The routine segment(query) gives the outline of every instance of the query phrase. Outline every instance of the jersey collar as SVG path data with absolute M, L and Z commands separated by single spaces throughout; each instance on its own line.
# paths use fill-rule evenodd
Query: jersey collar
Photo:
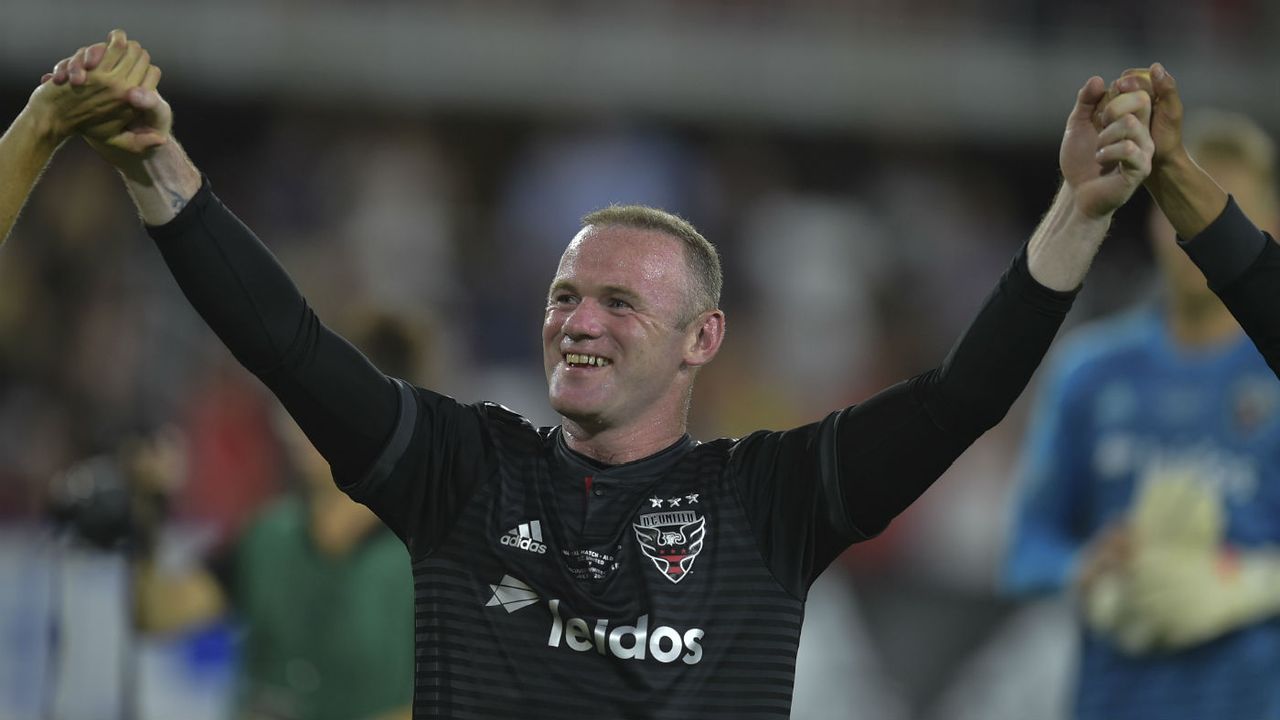
M 643 479 L 662 474 L 669 470 L 690 450 L 698 444 L 686 433 L 671 445 L 651 455 L 626 463 L 613 465 L 600 462 L 571 449 L 565 441 L 562 428 L 558 427 L 554 430 L 555 438 L 554 451 L 557 458 L 563 465 L 573 470 L 580 470 L 583 475 L 603 474 L 613 479 Z

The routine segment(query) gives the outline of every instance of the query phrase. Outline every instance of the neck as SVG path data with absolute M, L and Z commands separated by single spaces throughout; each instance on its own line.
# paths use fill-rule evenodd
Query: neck
M 563 429 L 566 443 L 571 449 L 596 461 L 612 465 L 622 464 L 652 455 L 672 445 L 685 434 L 687 425 L 683 418 L 677 422 L 652 422 L 624 427 L 596 429 L 568 418 L 564 418 Z
M 1240 326 L 1230 312 L 1216 297 L 1175 297 L 1171 298 L 1167 316 L 1172 336 L 1177 344 L 1185 347 L 1196 348 L 1207 347 L 1222 343 L 1234 338 L 1241 332 Z

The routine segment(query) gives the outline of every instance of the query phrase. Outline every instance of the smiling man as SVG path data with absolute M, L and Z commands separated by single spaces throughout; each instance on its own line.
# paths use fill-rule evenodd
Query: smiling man
M 670 445 L 671 418 L 687 416 L 695 372 L 714 357 L 724 336 L 724 313 L 718 309 L 722 278 L 716 249 L 688 223 L 665 212 L 641 206 L 622 206 L 596 211 L 583 218 L 585 226 L 566 248 L 550 290 L 543 330 L 544 360 L 552 408 L 565 419 L 564 430 L 571 447 L 601 461 L 617 464 L 644 457 Z
M 542 429 L 495 403 L 465 404 L 385 375 L 321 323 L 264 245 L 225 208 L 175 141 L 136 155 L 110 152 L 169 268 L 191 302 L 236 356 L 274 392 L 329 463 L 338 485 L 377 514 L 408 546 L 416 579 L 416 718 L 787 718 L 804 602 L 811 581 L 846 547 L 877 534 L 936 479 L 969 444 L 1001 419 L 1043 357 L 1111 221 L 1150 170 L 1149 95 L 1124 93 L 1107 104 L 1101 134 L 1090 120 L 1106 89 L 1097 76 L 1080 89 L 1059 153 L 1064 182 L 1045 218 L 941 366 L 801 428 L 698 443 L 685 432 L 694 376 L 717 355 L 726 321 L 719 308 L 720 268 L 714 249 L 685 221 L 653 208 L 614 207 L 589 215 L 561 258 L 547 297 L 543 344 L 550 399 L 564 423 Z M 131 95 L 141 126 L 168 135 L 172 115 L 158 94 Z

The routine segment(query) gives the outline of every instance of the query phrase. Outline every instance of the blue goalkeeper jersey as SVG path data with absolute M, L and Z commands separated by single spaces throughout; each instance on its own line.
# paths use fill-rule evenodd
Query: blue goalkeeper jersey
M 1280 543 L 1280 383 L 1244 334 L 1234 341 L 1199 351 L 1175 347 L 1160 311 L 1148 307 L 1079 331 L 1054 357 L 1040 393 L 1025 447 L 1010 550 L 1004 570 L 1005 587 L 1020 594 L 1063 590 L 1070 582 L 1081 548 L 1100 530 L 1128 512 L 1140 481 L 1171 471 L 1192 470 L 1220 495 L 1227 515 L 1226 542 L 1245 548 Z M 1075 717 L 1081 720 L 1280 719 L 1280 621 L 1273 618 L 1184 651 L 1129 657 L 1104 637 L 1085 631 L 1075 697 Z

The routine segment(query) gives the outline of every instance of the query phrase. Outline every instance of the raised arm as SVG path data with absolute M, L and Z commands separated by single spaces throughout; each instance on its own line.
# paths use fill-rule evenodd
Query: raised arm
M 922 494 L 979 436 L 999 422 L 1025 387 L 1056 334 L 1109 227 L 1112 215 L 1132 194 L 1149 172 L 1152 144 L 1147 128 L 1150 100 L 1145 91 L 1120 95 L 1108 105 L 1105 130 L 1095 131 L 1090 118 L 1107 91 L 1101 78 L 1093 77 L 1080 90 L 1059 151 L 1063 183 L 1044 219 L 940 366 L 879 393 L 863 403 L 832 414 L 819 423 L 785 433 L 755 434 L 738 445 L 736 460 L 743 469 L 745 504 L 754 511 L 771 567 L 786 586 L 799 593 L 847 544 L 875 536 Z M 793 538 L 804 538 L 805 547 L 797 551 Z
M 62 94 L 62 90 L 45 83 L 33 93 L 27 105 L 0 139 L 0 242 L 6 239 L 38 178 L 56 150 L 69 134 L 65 127 L 60 127 L 58 116 L 53 107 L 53 94 Z
M 46 74 L 22 111 L 0 139 L 0 243 L 7 237 L 21 209 L 43 170 L 61 144 L 78 131 L 91 130 L 110 135 L 120 135 L 135 114 L 124 98 L 127 92 L 138 84 L 154 90 L 160 78 L 160 70 L 150 64 L 148 55 L 135 43 L 130 43 L 122 31 L 113 31 L 108 42 L 80 49 L 76 54 L 100 69 L 95 84 L 85 87 L 80 76 L 77 83 L 56 83 L 51 81 L 56 74 L 66 75 L 70 59 L 61 61 L 52 73 Z
M 1109 227 L 1113 215 L 1149 174 L 1153 145 L 1146 127 L 1151 105 L 1147 92 L 1123 93 L 1106 106 L 1103 131 L 1095 130 L 1090 118 L 1105 94 L 1104 81 L 1094 76 L 1080 90 L 1066 126 L 1059 159 L 1064 181 L 1049 211 L 1027 243 L 1025 256 L 1016 259 L 964 334 L 940 366 L 853 409 L 843 425 L 840 445 L 846 477 L 841 479 L 851 519 L 863 534 L 877 532 L 906 508 L 980 435 L 1000 421 L 1026 386 L 1053 339 Z M 867 442 L 895 426 L 911 431 Z
M 1116 82 L 1117 89 L 1148 87 L 1154 96 L 1151 127 L 1155 150 L 1152 172 L 1144 184 L 1157 204 L 1168 219 L 1180 238 L 1187 239 L 1196 237 L 1224 212 L 1229 196 L 1192 158 L 1183 143 L 1182 126 L 1184 111 L 1175 80 L 1160 64 L 1152 65 L 1146 77 L 1139 71 L 1129 71 Z
M 374 466 L 400 417 L 401 385 L 379 372 L 353 347 L 322 324 L 279 263 L 253 233 L 222 205 L 178 143 L 171 138 L 172 114 L 168 103 L 155 91 L 141 88 L 130 91 L 126 98 L 137 115 L 131 125 L 117 133 L 88 131 L 84 134 L 97 151 L 119 169 L 143 219 L 185 296 L 239 361 L 271 389 L 330 464 L 336 480 L 344 485 L 356 482 Z M 85 59 L 78 56 L 69 63 L 68 77 L 85 74 L 85 88 L 100 83 L 102 68 L 85 68 Z M 138 137 L 162 137 L 164 142 L 144 148 L 127 140 Z
M 1179 235 L 1179 243 L 1205 275 L 1210 288 L 1216 292 L 1258 348 L 1273 371 L 1280 377 L 1280 247 L 1243 214 L 1226 192 L 1191 158 L 1182 141 L 1183 106 L 1175 80 L 1158 62 L 1150 67 L 1150 79 L 1154 100 L 1151 129 L 1156 146 L 1152 172 L 1145 185 Z M 1117 81 L 1117 87 L 1140 87 L 1146 79 L 1132 72 Z

